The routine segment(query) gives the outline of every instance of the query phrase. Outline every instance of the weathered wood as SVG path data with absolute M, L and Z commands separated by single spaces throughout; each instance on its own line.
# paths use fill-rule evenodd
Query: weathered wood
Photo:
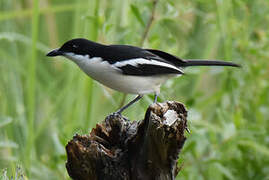
M 157 180 L 167 180 L 174 179 L 179 171 L 177 164 L 178 156 L 184 144 L 185 140 L 184 132 L 187 127 L 187 112 L 183 104 L 173 101 L 169 101 L 164 103 L 159 103 L 151 105 L 147 110 L 144 120 L 140 121 L 130 121 L 117 114 L 112 114 L 106 117 L 104 121 L 96 126 L 89 135 L 75 135 L 71 141 L 66 145 L 67 158 L 66 168 L 71 178 L 77 180 L 93 180 L 97 179 L 104 180 L 148 180 L 152 179 Z

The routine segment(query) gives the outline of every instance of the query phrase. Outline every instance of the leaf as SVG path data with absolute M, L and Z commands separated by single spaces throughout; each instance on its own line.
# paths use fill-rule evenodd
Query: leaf
M 0 120 L 0 128 L 1 128 L 11 123 L 12 122 L 12 118 L 10 117 L 1 117 Z
M 259 144 L 255 142 L 246 140 L 241 140 L 243 141 L 239 141 L 239 144 L 245 146 L 246 146 L 253 149 L 254 150 L 265 155 L 269 157 L 269 149 L 265 146 Z
M 226 178 L 231 179 L 231 180 L 236 179 L 230 170 L 221 164 L 220 163 L 216 163 L 215 166 L 215 167 L 219 169 L 219 171 L 223 173 L 226 177 Z
M 12 42 L 15 41 L 21 42 L 27 45 L 31 45 L 31 38 L 20 33 L 8 32 L 1 32 L 0 35 L 0 40 L 7 40 Z M 40 42 L 37 42 L 37 49 L 42 52 L 46 52 L 50 50 L 52 48 L 50 48 L 46 45 Z
M 3 169 L 1 173 L 0 174 L 0 179 L 3 180 L 9 180 L 8 176 L 7 175 L 7 169 Z
M 139 10 L 135 5 L 131 4 L 131 10 L 132 12 L 135 16 L 141 25 L 145 27 L 145 24 L 142 18 L 141 14 Z
M 0 141 L 0 148 L 18 148 L 18 147 L 17 143 L 16 143 L 12 141 Z
M 180 34 L 180 30 L 178 24 L 174 19 L 168 18 L 164 18 L 160 20 L 160 22 L 161 26 L 165 28 L 173 34 Z

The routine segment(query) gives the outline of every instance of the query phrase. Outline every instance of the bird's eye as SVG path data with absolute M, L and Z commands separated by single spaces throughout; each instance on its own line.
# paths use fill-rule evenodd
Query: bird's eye
M 78 46 L 76 45 L 72 45 L 73 48 L 78 48 Z

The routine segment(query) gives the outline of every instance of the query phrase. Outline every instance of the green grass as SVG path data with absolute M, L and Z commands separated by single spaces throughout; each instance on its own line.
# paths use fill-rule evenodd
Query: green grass
M 133 1 L 79 0 L 75 1 L 59 0 L 8 1 L 0 0 L 0 167 L 2 179 L 24 173 L 26 179 L 69 179 L 65 167 L 66 156 L 64 147 L 75 133 L 88 133 L 95 124 L 103 120 L 105 116 L 119 107 L 123 97 L 121 93 L 105 88 L 82 73 L 72 62 L 59 58 L 52 60 L 44 55 L 50 50 L 57 47 L 71 38 L 82 37 L 108 44 L 112 43 L 141 45 L 143 34 L 151 15 L 152 1 L 137 0 Z M 168 81 L 162 88 L 161 101 L 174 100 L 183 102 L 189 110 L 189 126 L 191 132 L 180 156 L 180 162 L 184 165 L 177 179 L 258 179 L 269 179 L 269 122 L 269 12 L 269 0 L 198 0 L 160 0 L 157 5 L 155 16 L 148 35 L 143 44 L 144 47 L 161 49 L 183 58 L 201 58 L 230 60 L 243 65 L 242 69 L 222 68 L 194 68 L 186 69 L 186 76 Z M 135 120 L 143 118 L 143 113 L 154 97 L 148 96 L 123 113 L 128 117 Z M 126 101 L 130 100 L 134 96 L 128 95 Z M 18 174 L 18 165 L 22 168 Z

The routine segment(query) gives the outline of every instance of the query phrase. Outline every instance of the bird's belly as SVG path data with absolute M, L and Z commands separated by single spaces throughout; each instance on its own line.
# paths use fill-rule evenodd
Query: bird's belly
M 118 70 L 114 69 L 111 65 L 106 62 L 101 62 L 103 63 L 97 62 L 95 63 L 91 62 L 90 64 L 87 62 L 82 64 L 78 63 L 78 66 L 88 75 L 97 81 L 106 86 L 112 89 L 126 93 L 134 94 L 138 94 L 159 93 L 160 85 L 163 83 L 170 77 L 166 75 L 167 76 L 137 76 L 125 75 L 121 74 Z M 176 75 L 171 75 L 174 76 Z
M 158 93 L 161 85 L 164 82 L 162 78 L 158 78 L 135 76 L 124 76 L 116 74 L 110 74 L 105 77 L 101 77 L 101 78 L 96 77 L 93 79 L 95 79 L 101 83 L 111 88 L 125 93 L 138 94 L 146 94 L 155 92 Z

